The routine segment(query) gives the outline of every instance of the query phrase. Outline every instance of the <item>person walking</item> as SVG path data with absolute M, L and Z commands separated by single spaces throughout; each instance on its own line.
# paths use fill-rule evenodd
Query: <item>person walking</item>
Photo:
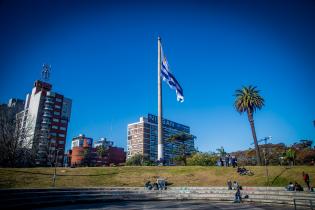
M 302 173 L 303 179 L 307 186 L 310 191 L 310 179 L 308 174 L 303 171 Z

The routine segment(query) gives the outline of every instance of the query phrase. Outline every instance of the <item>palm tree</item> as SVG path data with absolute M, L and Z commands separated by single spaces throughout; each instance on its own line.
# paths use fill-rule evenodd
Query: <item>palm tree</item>
M 286 158 L 289 162 L 289 165 L 292 166 L 294 165 L 295 160 L 296 156 L 296 152 L 291 148 L 289 148 L 284 154 L 285 160 Z
M 96 152 L 98 156 L 101 161 L 102 166 L 104 164 L 105 164 L 106 161 L 104 161 L 104 158 L 107 154 L 107 148 L 104 147 L 106 146 L 97 146 L 96 148 Z
M 249 85 L 251 86 L 245 87 L 243 85 L 243 88 L 239 90 L 236 90 L 235 95 L 236 99 L 234 105 L 237 111 L 241 114 L 247 111 L 248 119 L 250 123 L 252 134 L 254 141 L 256 153 L 256 157 L 257 159 L 258 165 L 261 165 L 262 161 L 261 160 L 260 153 L 258 145 L 257 138 L 255 130 L 253 115 L 257 109 L 261 109 L 264 105 L 264 99 L 260 96 L 259 92 L 261 92 L 255 88 L 257 87 Z
M 220 148 L 216 149 L 216 152 L 217 150 L 220 155 L 220 157 L 224 157 L 226 154 L 225 150 L 224 149 L 222 145 Z

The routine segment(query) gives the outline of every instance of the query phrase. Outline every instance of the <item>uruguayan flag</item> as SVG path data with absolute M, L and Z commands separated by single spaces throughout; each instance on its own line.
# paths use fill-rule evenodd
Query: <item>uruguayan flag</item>
M 179 83 L 174 76 L 170 71 L 166 57 L 165 57 L 161 46 L 161 53 L 162 51 L 161 60 L 162 60 L 161 67 L 161 76 L 164 82 L 165 81 L 169 86 L 169 87 L 176 90 L 177 100 L 177 101 L 182 102 L 184 101 L 183 89 L 181 87 Z

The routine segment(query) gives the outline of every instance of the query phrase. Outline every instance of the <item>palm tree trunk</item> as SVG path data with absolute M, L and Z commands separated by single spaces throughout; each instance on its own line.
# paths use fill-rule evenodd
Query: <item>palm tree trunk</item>
M 253 115 L 250 111 L 247 111 L 248 117 L 248 119 L 250 123 L 252 134 L 254 141 L 256 153 L 256 157 L 258 165 L 262 165 L 261 157 L 260 156 L 260 152 L 257 140 L 257 138 L 255 130 Z

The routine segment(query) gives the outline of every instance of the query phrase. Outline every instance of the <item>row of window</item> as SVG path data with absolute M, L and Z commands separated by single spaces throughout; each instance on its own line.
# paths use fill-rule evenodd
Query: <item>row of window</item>
M 67 120 L 63 120 L 63 119 L 60 120 L 56 118 L 53 118 L 53 121 L 56 122 L 67 123 Z
M 62 127 L 61 125 L 60 130 L 66 131 L 66 127 Z M 54 125 L 53 124 L 52 129 L 58 129 L 58 126 Z
M 50 134 L 50 135 L 56 137 L 57 135 L 57 133 L 53 132 L 51 133 Z M 65 134 L 58 133 L 58 136 L 61 137 L 65 137 Z

